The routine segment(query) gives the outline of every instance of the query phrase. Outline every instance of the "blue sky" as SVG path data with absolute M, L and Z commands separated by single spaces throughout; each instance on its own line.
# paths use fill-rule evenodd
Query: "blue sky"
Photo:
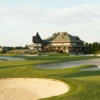
M 27 44 L 32 44 L 32 35 L 33 37 L 36 33 L 38 31 L 43 40 L 44 39 L 50 36 L 54 33 L 57 32 L 61 32 L 66 31 L 70 34 L 76 36 L 78 36 L 83 40 L 87 42 L 100 42 L 100 0 L 0 0 L 0 46 L 24 46 Z

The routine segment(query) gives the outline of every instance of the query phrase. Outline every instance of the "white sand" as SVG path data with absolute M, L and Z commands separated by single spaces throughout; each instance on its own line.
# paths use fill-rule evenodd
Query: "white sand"
M 37 100 L 41 98 L 45 98 L 53 96 L 57 96 L 61 94 L 63 94 L 69 91 L 69 86 L 66 84 L 60 81 L 52 79 L 47 79 L 31 78 L 3 78 L 5 79 L 0 79 L 0 100 Z

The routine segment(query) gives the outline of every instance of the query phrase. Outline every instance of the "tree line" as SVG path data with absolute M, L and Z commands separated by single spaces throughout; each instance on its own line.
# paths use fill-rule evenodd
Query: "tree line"
M 99 54 L 100 52 L 100 43 L 96 42 L 92 42 L 94 43 L 85 43 L 85 45 L 89 47 L 86 51 L 87 54 Z
M 100 54 L 100 43 L 98 42 L 95 42 L 91 43 L 85 43 L 85 45 L 89 48 L 85 50 L 85 54 Z M 12 45 L 12 47 L 8 46 L 3 46 L 5 47 L 0 46 L 1 48 L 5 48 L 4 47 L 8 49 L 9 50 L 22 49 L 28 49 L 28 46 L 26 44 L 24 47 L 20 46 L 13 47 Z
M 7 53 L 7 51 L 19 49 L 29 49 L 27 45 L 23 46 L 15 46 L 17 47 L 9 46 L 0 46 L 0 53 Z
M 28 49 L 27 43 L 25 46 L 15 46 L 17 47 L 9 46 L 0 46 L 2 48 L 7 48 L 9 50 L 22 49 Z

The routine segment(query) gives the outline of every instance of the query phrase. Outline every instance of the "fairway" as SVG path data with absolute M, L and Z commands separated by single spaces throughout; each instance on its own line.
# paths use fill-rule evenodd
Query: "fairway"
M 26 60 L 13 60 L 8 61 L 6 60 L 0 61 L 0 77 L 1 79 L 10 78 L 42 78 L 55 79 L 64 82 L 69 85 L 70 89 L 69 92 L 66 93 L 58 96 L 54 96 L 49 98 L 41 99 L 42 100 L 100 100 L 100 70 L 92 71 L 81 71 L 79 70 L 83 68 L 92 67 L 96 65 L 94 64 L 89 64 L 81 65 L 76 67 L 63 69 L 56 69 L 52 70 L 46 69 L 39 69 L 34 66 L 39 65 L 54 63 L 71 61 L 91 59 L 97 58 L 95 59 L 100 59 L 99 57 L 93 56 L 82 56 L 84 57 L 76 56 L 69 56 L 66 54 L 49 54 L 49 56 L 41 56 L 31 57 L 23 56 L 19 58 L 21 58 L 28 59 Z M 13 57 L 18 57 L 17 55 L 13 55 Z

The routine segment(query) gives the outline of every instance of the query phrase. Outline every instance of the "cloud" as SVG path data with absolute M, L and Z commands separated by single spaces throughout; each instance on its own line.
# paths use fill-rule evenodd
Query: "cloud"
M 27 32 L 31 30 L 31 31 L 36 30 L 41 30 L 46 29 L 42 27 L 45 27 L 52 26 L 56 27 L 60 27 L 62 28 L 67 26 L 68 27 L 71 23 L 74 27 L 75 24 L 82 24 L 94 22 L 98 21 L 100 16 L 100 14 L 98 8 L 97 10 L 98 6 L 92 5 L 87 5 L 81 6 L 75 7 L 77 6 L 72 7 L 62 8 L 56 9 L 58 8 L 43 9 L 43 8 L 38 6 L 34 4 L 25 4 L 23 5 L 18 5 L 12 8 L 4 6 L 1 6 L 2 12 L 4 13 L 0 13 L 1 14 L 0 18 L 2 23 L 1 22 L 1 27 L 5 28 L 5 26 L 9 27 L 8 31 L 9 30 L 11 31 L 13 33 L 15 30 L 15 33 L 25 32 L 21 30 L 23 30 L 27 29 Z M 14 30 L 11 30 L 9 29 L 13 29 Z M 42 29 L 40 28 L 41 26 L 42 28 Z
M 3 6 L 5 5 L 0 5 L 0 13 L 3 13 L 8 11 L 9 7 Z
M 53 23 L 53 22 L 57 24 L 58 22 L 58 24 L 61 23 L 65 25 L 64 23 L 68 24 L 73 23 L 80 23 L 81 22 L 82 23 L 87 22 L 85 23 L 90 22 L 91 22 L 98 17 L 99 18 L 100 17 L 100 13 L 98 9 L 98 6 L 96 5 L 83 5 L 85 6 L 73 7 L 66 8 L 56 9 L 52 9 L 47 11 L 48 13 L 47 12 L 46 17 L 47 21 Z
M 6 23 L 5 24 L 7 23 L 13 26 L 15 23 L 16 27 L 20 22 L 20 25 L 25 25 L 23 26 L 27 25 L 26 26 L 30 24 L 30 25 L 34 24 L 38 24 L 38 25 L 42 23 L 44 24 L 48 24 L 51 25 L 49 24 L 60 26 L 64 26 L 69 24 L 84 23 L 88 23 L 96 20 L 99 19 L 100 15 L 100 13 L 98 9 L 100 9 L 99 4 L 98 5 L 92 4 L 86 4 L 82 6 L 65 7 L 63 8 L 50 8 L 46 9 L 42 7 L 37 5 L 38 4 L 24 4 L 22 5 L 18 5 L 14 7 L 9 7 L 3 6 L 5 5 L 0 6 L 0 13 L 1 11 L 0 16 L 1 14 L 0 19 L 2 20 Z
M 34 3 L 35 4 L 29 4 L 17 5 L 13 7 L 10 6 L 0 5 L 0 26 L 3 30 L 1 31 L 5 32 L 5 26 L 7 31 L 8 29 L 9 33 L 10 34 L 16 34 L 16 36 L 18 35 L 17 33 L 21 34 L 22 33 L 27 33 L 35 31 L 42 31 L 44 33 L 43 31 L 48 32 L 48 28 L 50 28 L 49 32 L 50 31 L 52 30 L 52 33 L 55 30 L 65 30 L 66 28 L 78 31 L 81 31 L 82 27 L 83 28 L 86 30 L 91 30 L 95 31 L 96 29 L 93 25 L 95 25 L 100 26 L 100 10 L 99 12 L 100 7 L 99 4 L 87 4 L 79 6 L 63 7 L 55 8 L 57 7 L 49 8 L 45 9 L 44 7 L 40 6 L 39 5 Z M 99 28 L 100 27 L 97 27 L 97 33 L 99 29 Z M 76 30 L 77 27 L 79 27 L 80 28 Z M 13 36 L 15 35 L 11 35 Z M 20 35 L 19 36 L 20 38 Z

